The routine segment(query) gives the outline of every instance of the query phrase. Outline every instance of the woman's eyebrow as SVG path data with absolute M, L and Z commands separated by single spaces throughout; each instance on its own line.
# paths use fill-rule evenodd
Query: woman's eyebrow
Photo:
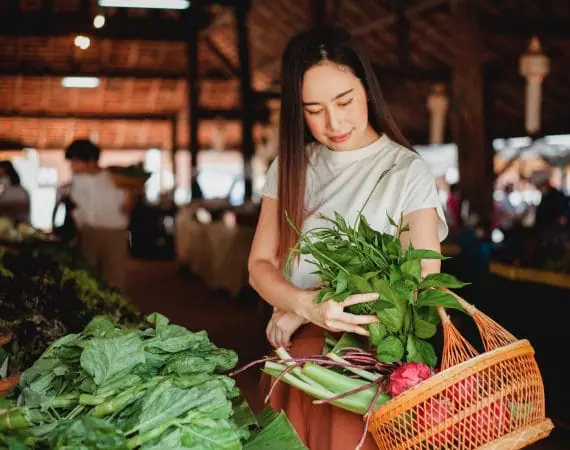
M 354 91 L 354 88 L 352 88 L 335 96 L 332 100 L 333 101 L 338 99 Z M 315 102 L 304 102 L 303 105 L 304 106 L 318 105 L 321 103 Z

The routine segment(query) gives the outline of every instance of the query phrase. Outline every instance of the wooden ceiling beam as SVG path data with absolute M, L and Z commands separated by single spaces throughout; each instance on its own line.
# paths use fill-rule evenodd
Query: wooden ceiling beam
M 239 68 L 235 66 L 233 62 L 229 58 L 218 46 L 213 40 L 210 36 L 205 36 L 204 42 L 208 48 L 214 55 L 222 65 L 223 69 L 230 75 L 230 78 L 239 78 L 241 75 Z
M 111 113 L 73 112 L 69 111 L 63 112 L 41 111 L 7 110 L 0 110 L 0 118 L 61 119 L 93 120 L 106 121 L 120 120 L 127 121 L 152 121 L 156 122 L 169 121 L 178 116 L 178 112 L 162 113 Z M 219 119 L 240 121 L 242 113 L 240 109 L 221 109 L 200 107 L 198 110 L 198 115 L 200 119 L 209 120 Z M 269 114 L 265 108 L 255 109 L 255 120 L 264 121 L 268 120 Z
M 178 114 L 176 112 L 159 114 L 155 113 L 151 114 L 131 113 L 96 113 L 74 112 L 31 111 L 15 110 L 0 110 L 0 118 L 9 118 L 13 119 L 17 118 L 36 119 L 68 119 L 83 120 L 114 121 L 120 120 L 129 121 L 146 121 L 160 122 L 164 121 L 169 122 Z

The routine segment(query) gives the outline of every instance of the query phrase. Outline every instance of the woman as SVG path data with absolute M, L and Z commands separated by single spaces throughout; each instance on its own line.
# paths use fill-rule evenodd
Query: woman
M 293 268 L 290 280 L 285 278 L 282 268 L 289 249 L 295 244 L 296 237 L 286 221 L 285 211 L 297 226 L 305 230 L 327 225 L 317 215 L 330 216 L 336 211 L 352 223 L 382 172 L 393 167 L 377 187 L 363 212 L 372 227 L 382 232 L 394 232 L 388 221 L 388 215 L 397 220 L 402 216 L 411 229 L 401 237 L 405 247 L 411 241 L 416 248 L 439 250 L 447 230 L 434 179 L 420 157 L 413 151 L 394 123 L 383 99 L 377 78 L 367 55 L 349 34 L 339 28 L 321 28 L 302 33 L 291 40 L 283 56 L 281 121 L 280 126 L 280 156 L 270 167 L 262 194 L 264 198 L 249 261 L 250 281 L 259 294 L 276 309 L 267 327 L 267 338 L 274 347 L 289 346 L 293 355 L 319 354 L 322 350 L 325 332 L 352 332 L 368 336 L 366 325 L 378 321 L 375 316 L 358 316 L 344 312 L 347 306 L 377 299 L 377 294 L 354 295 L 341 303 L 329 301 L 317 305 L 313 301 L 318 292 L 319 278 L 311 274 L 315 268 L 302 255 Z M 302 439 L 311 450 L 345 450 L 356 447 L 363 426 L 362 417 L 328 406 L 315 406 L 309 397 L 283 383 L 270 400 L 274 408 L 285 411 Z M 440 262 L 431 260 L 422 262 L 423 275 L 440 271 Z M 370 436 L 363 448 L 376 449 Z
M 0 215 L 8 217 L 18 222 L 30 223 L 30 198 L 28 192 L 21 185 L 20 178 L 13 165 L 9 160 L 0 161 Z

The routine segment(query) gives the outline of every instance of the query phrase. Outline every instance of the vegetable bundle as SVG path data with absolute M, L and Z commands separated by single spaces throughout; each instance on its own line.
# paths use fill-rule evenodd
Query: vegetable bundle
M 155 313 L 147 317 L 150 327 L 143 329 L 120 327 L 104 316 L 95 317 L 81 333 L 67 335 L 53 343 L 31 368 L 22 373 L 18 403 L 0 405 L 0 442 L 15 450 L 17 444 L 33 447 L 59 449 L 173 449 L 250 449 L 267 448 L 270 441 L 272 448 L 304 449 L 285 416 L 266 411 L 259 419 L 254 417 L 232 380 L 223 374 L 237 363 L 237 355 L 231 350 L 218 348 L 210 342 L 205 331 L 194 333 L 171 323 L 165 317 Z

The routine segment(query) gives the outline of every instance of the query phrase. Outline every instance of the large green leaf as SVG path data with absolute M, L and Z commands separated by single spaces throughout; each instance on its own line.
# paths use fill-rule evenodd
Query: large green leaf
M 378 344 L 377 349 L 377 358 L 380 362 L 391 363 L 403 360 L 404 352 L 404 346 L 398 337 L 390 335 L 386 337 Z
M 432 289 L 423 291 L 419 294 L 416 304 L 416 307 L 419 308 L 425 306 L 441 306 L 447 308 L 457 309 L 463 311 L 463 309 L 456 299 L 452 294 L 443 291 Z
M 158 351 L 172 353 L 180 352 L 188 349 L 195 348 L 209 344 L 208 336 L 205 331 L 194 333 L 181 326 L 169 324 L 158 328 L 156 337 L 145 341 L 144 346 L 147 351 Z
M 403 263 L 400 267 L 402 272 L 406 274 L 411 275 L 414 279 L 419 280 L 421 276 L 421 264 L 419 259 L 411 259 Z
M 181 429 L 181 442 L 187 448 L 193 449 L 216 450 L 241 450 L 240 435 L 237 429 L 230 421 L 222 419 L 215 420 L 207 417 L 200 417 L 192 421 L 192 423 L 183 425 Z
M 411 334 L 408 336 L 406 348 L 406 358 L 407 362 L 418 362 L 426 364 L 433 368 L 437 365 L 437 356 L 433 347 L 430 343 Z
M 229 402 L 226 397 L 224 388 L 220 382 L 216 380 L 210 380 L 198 386 L 188 389 L 180 389 L 168 381 L 160 384 L 145 396 L 141 408 L 141 412 L 136 430 L 140 432 L 146 432 L 182 415 L 192 409 L 203 405 Z
M 379 322 L 368 325 L 368 330 L 370 334 L 369 338 L 370 342 L 373 346 L 378 346 L 383 339 L 385 338 L 387 333 L 386 326 Z
M 94 378 L 96 384 L 101 385 L 116 374 L 145 362 L 145 358 L 142 341 L 138 334 L 134 332 L 126 332 L 119 336 L 107 338 L 93 338 L 86 344 L 80 359 L 81 367 Z
M 349 281 L 349 285 L 351 286 L 355 293 L 369 293 L 374 291 L 373 287 L 369 280 L 363 276 L 355 274 L 351 274 L 348 277 Z
M 267 416 L 265 420 L 259 422 L 266 424 L 243 445 L 243 450 L 305 450 L 307 449 L 300 440 L 295 430 L 283 412 L 282 412 L 271 420 Z
M 428 339 L 432 337 L 436 334 L 437 328 L 434 324 L 430 322 L 423 319 L 419 314 L 415 313 L 413 316 L 413 321 L 414 331 L 417 337 L 424 339 Z
M 127 450 L 128 448 L 124 435 L 109 422 L 100 418 L 89 416 L 85 416 L 71 421 L 62 421 L 58 425 L 48 436 L 51 449 L 56 450 Z
M 330 352 L 338 354 L 345 348 L 349 347 L 364 348 L 362 340 L 359 336 L 352 333 L 345 332 L 334 346 Z
M 464 283 L 460 281 L 455 277 L 451 275 L 443 273 L 434 273 L 426 276 L 422 281 L 420 285 L 420 289 L 435 288 L 460 288 L 465 286 L 470 283 Z
M 406 256 L 409 259 L 426 259 L 441 260 L 445 260 L 449 258 L 444 256 L 440 253 L 432 250 L 422 249 L 411 249 Z

